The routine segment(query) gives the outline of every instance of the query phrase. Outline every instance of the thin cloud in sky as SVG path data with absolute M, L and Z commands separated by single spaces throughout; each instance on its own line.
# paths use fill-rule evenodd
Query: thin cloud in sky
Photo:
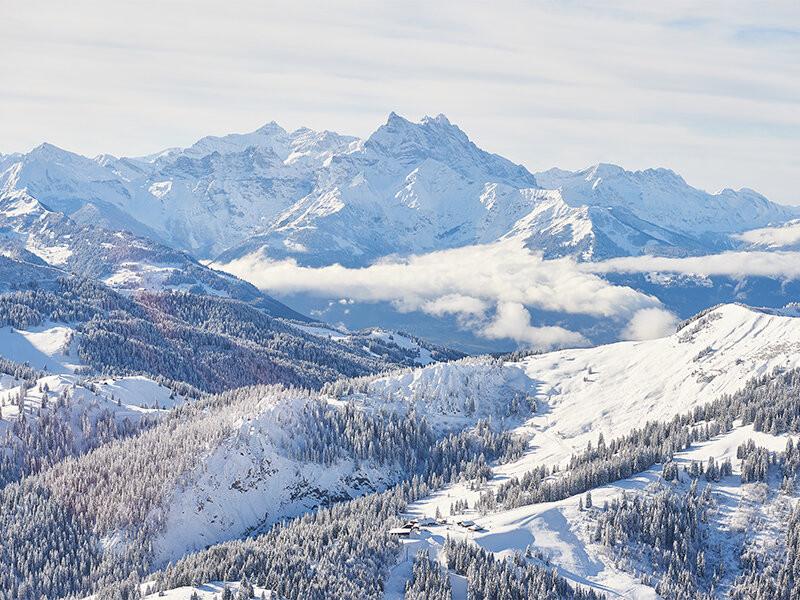
M 581 264 L 580 269 L 588 273 L 600 274 L 615 273 L 648 273 L 653 272 L 705 276 L 725 276 L 735 278 L 754 276 L 791 280 L 800 279 L 800 252 L 790 251 L 745 251 L 741 252 L 728 252 L 712 255 L 679 258 L 651 256 L 622 257 L 594 263 Z
M 0 112 L 0 152 L 25 150 L 45 140 L 82 153 L 148 154 L 170 146 L 187 145 L 203 135 L 251 130 L 272 119 L 289 128 L 304 126 L 366 136 L 393 110 L 412 116 L 444 112 L 484 147 L 539 171 L 555 165 L 574 169 L 598 162 L 617 162 L 630 169 L 664 165 L 681 173 L 690 183 L 712 191 L 724 187 L 752 187 L 781 202 L 800 203 L 794 184 L 800 165 L 800 75 L 795 34 L 800 30 L 800 15 L 795 0 L 762 4 L 739 2 L 672 3 L 500 2 L 488 8 L 484 2 L 438 3 L 295 2 L 290 5 L 237 1 L 222 4 L 213 1 L 112 3 L 76 0 L 67 11 L 55 11 L 38 2 L 19 3 L 0 23 L 1 78 Z

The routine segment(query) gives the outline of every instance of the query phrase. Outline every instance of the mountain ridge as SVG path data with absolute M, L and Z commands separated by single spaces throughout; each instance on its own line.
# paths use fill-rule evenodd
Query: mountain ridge
M 308 265 L 339 263 L 360 267 L 388 254 L 411 254 L 483 242 L 514 234 L 523 237 L 531 248 L 544 251 L 548 257 L 574 256 L 583 261 L 641 254 L 694 255 L 738 246 L 730 236 L 750 229 L 778 225 L 800 216 L 799 209 L 777 205 L 749 189 L 709 194 L 690 186 L 675 172 L 663 168 L 631 171 L 603 163 L 577 171 L 554 169 L 535 173 L 479 148 L 442 114 L 414 123 L 392 112 L 385 123 L 364 140 L 327 131 L 318 132 L 303 128 L 288 132 L 272 121 L 250 133 L 205 137 L 186 148 L 166 150 L 147 157 L 119 158 L 103 154 L 92 160 L 45 143 L 28 153 L 0 157 L 0 187 L 7 191 L 22 189 L 54 209 L 83 220 L 101 221 L 110 229 L 127 229 L 187 251 L 199 258 L 229 260 L 259 250 L 274 260 L 291 257 Z M 536 201 L 536 189 L 550 189 L 565 205 L 560 218 L 547 219 Z M 572 235 L 557 243 L 543 241 L 544 230 L 584 230 L 584 238 Z M 487 198 L 497 189 L 504 190 L 489 208 Z M 530 216 L 539 208 L 539 219 Z

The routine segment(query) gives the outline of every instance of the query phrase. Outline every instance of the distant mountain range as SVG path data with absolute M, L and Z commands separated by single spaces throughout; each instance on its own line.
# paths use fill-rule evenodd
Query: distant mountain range
M 287 132 L 273 121 L 251 133 L 204 137 L 189 148 L 173 148 L 147 157 L 119 158 L 106 154 L 90 159 L 45 143 L 26 154 L 0 155 L 0 240 L 7 255 L 40 259 L 53 266 L 98 278 L 117 288 L 191 289 L 269 305 L 271 315 L 303 317 L 237 279 L 206 268 L 198 260 L 223 265 L 239 258 L 257 256 L 271 260 L 294 259 L 299 265 L 363 267 L 389 256 L 405 256 L 512 239 L 547 259 L 570 257 L 580 262 L 646 255 L 683 257 L 754 248 L 775 250 L 775 237 L 800 243 L 794 234 L 800 209 L 776 204 L 751 189 L 726 190 L 713 194 L 694 188 L 669 169 L 628 170 L 602 163 L 577 172 L 552 169 L 535 173 L 500 156 L 482 150 L 442 114 L 413 123 L 394 113 L 367 139 L 305 129 Z M 703 299 L 755 301 L 724 290 L 738 285 L 727 281 L 692 288 L 687 306 L 666 304 L 684 317 L 711 303 Z M 373 317 L 424 334 L 424 322 L 377 309 L 366 311 Z M 633 287 L 668 298 L 670 291 L 636 275 L 616 278 Z M 349 325 L 375 324 L 355 307 L 328 317 Z M 291 297 L 300 311 L 317 311 L 325 300 Z M 440 342 L 462 343 L 454 323 L 434 336 Z M 771 306 L 795 299 L 782 292 L 758 299 Z M 751 231 L 766 228 L 766 236 Z
M 713 195 L 689 186 L 680 176 L 664 168 L 632 172 L 604 163 L 576 172 L 553 169 L 535 174 L 497 155 L 483 151 L 443 115 L 413 123 L 393 113 L 366 141 L 325 131 L 302 129 L 289 133 L 273 122 L 251 133 L 204 138 L 186 149 L 172 149 L 144 158 L 118 158 L 104 154 L 91 160 L 45 143 L 26 154 L 13 154 L 0 158 L 0 187 L 4 194 L 22 189 L 52 210 L 61 211 L 76 221 L 149 236 L 203 259 L 230 258 L 261 249 L 274 258 L 290 256 L 305 264 L 364 265 L 384 255 L 418 253 L 515 237 L 550 257 L 572 255 L 584 260 L 643 254 L 690 255 L 743 246 L 729 235 L 800 217 L 799 210 L 772 203 L 753 190 L 725 190 Z

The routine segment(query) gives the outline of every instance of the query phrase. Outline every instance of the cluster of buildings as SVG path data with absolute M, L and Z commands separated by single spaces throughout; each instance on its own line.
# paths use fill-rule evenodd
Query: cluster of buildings
M 394 536 L 403 537 L 407 537 L 414 533 L 419 533 L 421 527 L 426 527 L 440 525 L 445 525 L 449 522 L 443 518 L 437 519 L 429 517 L 424 517 L 418 519 L 414 518 L 406 521 L 402 526 L 390 529 L 389 534 Z M 468 519 L 456 520 L 456 525 L 470 531 L 476 532 L 483 531 L 482 527 L 473 521 Z

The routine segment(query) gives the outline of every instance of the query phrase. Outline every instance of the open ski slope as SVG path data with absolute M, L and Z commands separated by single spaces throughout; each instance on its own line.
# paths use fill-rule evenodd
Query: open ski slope
M 75 337 L 75 332 L 72 328 L 62 325 L 47 324 L 37 327 L 31 327 L 26 330 L 22 330 L 7 326 L 0 328 L 0 356 L 18 363 L 27 363 L 34 369 L 47 370 L 53 373 L 67 373 L 74 372 L 80 365 Z
M 538 402 L 539 412 L 526 426 L 534 436 L 530 455 L 511 471 L 526 470 L 531 459 L 537 464 L 563 461 L 576 449 L 582 449 L 601 433 L 608 439 L 621 435 L 649 420 L 665 420 L 718 397 L 738 391 L 751 379 L 779 368 L 789 369 L 800 367 L 800 318 L 771 314 L 739 305 L 723 305 L 690 322 L 673 335 L 655 340 L 617 343 L 593 348 L 560 351 L 527 358 L 521 365 L 531 381 L 531 392 Z
M 587 349 L 567 350 L 530 357 L 514 366 L 522 367 L 529 378 L 530 392 L 537 399 L 538 413 L 517 431 L 531 436 L 530 449 L 520 460 L 496 467 L 490 487 L 542 464 L 563 464 L 576 451 L 596 442 L 601 432 L 607 441 L 651 420 L 665 420 L 724 394 L 739 391 L 749 379 L 777 368 L 800 368 L 800 319 L 768 313 L 738 305 L 724 305 L 692 321 L 671 336 L 651 341 L 621 343 Z M 427 547 L 432 556 L 437 554 L 448 536 L 466 535 L 485 548 L 505 557 L 532 544 L 565 576 L 576 583 L 591 586 L 616 598 L 655 598 L 655 591 L 614 566 L 613 560 L 598 546 L 587 543 L 576 496 L 559 502 L 536 504 L 481 517 L 474 513 L 466 514 L 486 530 L 470 533 L 453 524 L 432 528 L 410 543 L 417 546 L 405 556 L 390 577 L 387 598 L 399 598 L 410 570 L 410 562 L 419 547 Z M 754 508 L 745 499 L 754 486 L 740 484 L 736 447 L 750 439 L 773 450 L 783 450 L 789 437 L 753 432 L 750 427 L 740 427 L 713 440 L 695 446 L 675 457 L 679 466 L 697 460 L 732 458 L 735 473 L 714 488 L 722 530 L 745 536 Z M 455 500 L 467 499 L 472 506 L 483 490 L 473 490 L 463 483 L 448 487 L 410 506 L 410 513 L 420 516 L 448 515 Z M 660 465 L 636 477 L 593 490 L 595 505 L 618 496 L 623 490 L 642 489 L 659 479 Z M 762 534 L 777 538 L 779 531 L 766 531 Z M 781 520 L 767 520 L 779 529 Z

